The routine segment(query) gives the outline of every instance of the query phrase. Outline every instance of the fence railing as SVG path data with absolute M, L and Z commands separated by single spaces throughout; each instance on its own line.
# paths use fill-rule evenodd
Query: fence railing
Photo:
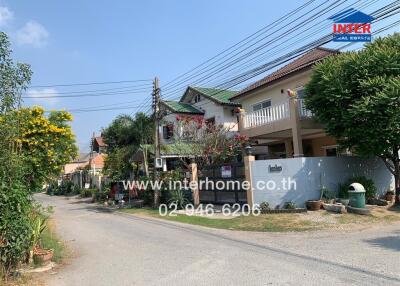
M 250 128 L 258 126 L 264 125 L 290 117 L 289 106 L 288 102 L 278 105 L 272 106 L 249 113 L 245 115 L 244 128 Z

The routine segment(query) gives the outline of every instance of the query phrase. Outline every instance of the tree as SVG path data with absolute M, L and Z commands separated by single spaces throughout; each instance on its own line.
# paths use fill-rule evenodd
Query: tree
M 46 118 L 43 108 L 35 106 L 31 108 L 23 108 L 15 112 L 20 120 L 20 135 L 17 141 L 21 143 L 25 172 L 25 176 L 26 184 L 31 192 L 40 190 L 45 182 L 50 179 L 58 176 L 61 172 L 65 164 L 72 161 L 77 155 L 77 148 L 75 142 L 75 137 L 69 124 L 72 119 L 72 115 L 65 111 L 51 111 Z
M 207 123 L 202 116 L 177 116 L 176 119 L 178 123 L 174 131 L 175 135 L 175 141 L 176 149 L 183 160 L 183 163 L 186 163 L 185 157 L 192 157 L 200 169 L 205 165 L 229 163 L 242 153 L 243 148 L 248 142 L 248 138 L 235 133 L 229 128 L 219 125 L 211 125 Z
M 107 151 L 108 155 L 105 161 L 105 172 L 111 177 L 115 179 L 126 179 L 130 174 L 132 170 L 132 165 L 130 162 L 133 155 L 142 144 L 151 144 L 153 135 L 152 128 L 153 124 L 152 118 L 143 113 L 137 113 L 134 118 L 128 115 L 120 115 L 107 127 L 102 131 L 105 143 L 108 145 Z
M 367 44 L 364 49 L 358 52 L 348 52 L 327 58 L 323 62 L 316 65 L 313 71 L 310 82 L 306 85 L 306 105 L 314 114 L 317 120 L 324 124 L 327 133 L 337 138 L 339 145 L 343 148 L 349 148 L 362 156 L 377 156 L 382 159 L 390 171 L 395 177 L 396 189 L 400 188 L 400 161 L 399 157 L 400 141 L 400 33 L 388 37 L 376 39 L 373 43 Z
M 24 257 L 29 250 L 29 239 L 31 228 L 29 217 L 29 213 L 31 209 L 31 204 L 30 197 L 23 184 L 23 164 L 21 158 L 21 144 L 17 142 L 18 137 L 20 133 L 19 124 L 19 117 L 14 115 L 13 111 L 21 105 L 21 92 L 25 90 L 30 82 L 32 73 L 28 64 L 14 63 L 11 57 L 11 52 L 9 40 L 5 33 L 0 32 L 0 163 L 0 271 L 0 278 L 4 275 L 6 279 L 10 273 Z

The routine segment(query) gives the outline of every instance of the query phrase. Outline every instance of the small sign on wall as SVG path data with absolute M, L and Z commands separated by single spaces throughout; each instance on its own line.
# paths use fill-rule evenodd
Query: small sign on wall
M 231 178 L 232 176 L 232 167 L 229 165 L 225 165 L 227 166 L 222 166 L 221 169 L 221 177 L 224 178 Z
M 269 173 L 277 173 L 281 172 L 283 168 L 282 167 L 281 165 L 276 164 L 274 165 L 268 165 L 268 169 Z

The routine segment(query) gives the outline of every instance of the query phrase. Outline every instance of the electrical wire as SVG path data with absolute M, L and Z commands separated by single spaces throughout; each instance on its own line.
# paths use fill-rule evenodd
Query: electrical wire
M 31 88 L 41 88 L 58 87 L 62 87 L 79 86 L 96 85 L 115 84 L 125 83 L 142 82 L 150 82 L 153 80 L 149 79 L 140 79 L 138 80 L 132 80 L 118 81 L 98 82 L 80 83 L 62 84 L 42 85 L 37 85 L 29 87 Z

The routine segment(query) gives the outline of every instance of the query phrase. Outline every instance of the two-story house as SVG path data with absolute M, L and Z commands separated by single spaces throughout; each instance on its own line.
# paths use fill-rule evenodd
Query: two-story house
M 310 79 L 312 68 L 316 63 L 329 56 L 334 56 L 338 51 L 325 48 L 317 48 L 308 52 L 237 93 L 231 100 L 242 105 L 242 112 L 239 117 L 240 121 L 239 127 L 241 135 L 246 135 L 254 142 L 257 147 L 264 146 L 265 150 L 264 154 L 257 154 L 256 159 L 286 158 L 304 156 L 338 156 L 336 140 L 325 133 L 322 125 L 315 121 L 310 111 L 305 108 L 304 99 L 304 86 Z
M 238 93 L 236 91 L 199 87 L 193 87 L 189 86 L 181 97 L 179 101 L 164 100 L 160 101 L 160 111 L 163 116 L 159 128 L 159 134 L 161 146 L 161 157 L 163 160 L 163 171 L 174 169 L 182 158 L 188 158 L 192 156 L 189 143 L 188 146 L 176 145 L 176 136 L 179 132 L 180 125 L 177 118 L 181 118 L 186 116 L 195 117 L 200 117 L 208 125 L 222 125 L 228 132 L 233 134 L 238 132 L 238 118 L 234 108 L 240 107 L 240 103 L 231 102 L 230 99 Z M 142 147 L 134 156 L 133 161 L 144 162 L 144 152 Z M 148 151 L 153 154 L 153 148 L 149 146 Z
M 238 118 L 235 112 L 235 108 L 240 106 L 240 104 L 230 101 L 231 98 L 236 95 L 236 91 L 199 87 L 193 87 L 189 86 L 179 101 L 161 101 L 161 105 L 160 109 L 164 112 L 162 123 L 160 127 L 161 138 L 161 142 L 165 144 L 173 142 L 173 136 L 177 126 L 177 116 L 201 116 L 205 121 L 207 125 L 220 125 L 233 133 L 238 131 Z

